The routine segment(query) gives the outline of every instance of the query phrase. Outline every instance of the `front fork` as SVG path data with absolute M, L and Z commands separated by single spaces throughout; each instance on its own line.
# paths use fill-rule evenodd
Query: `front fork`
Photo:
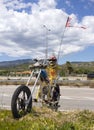
M 29 98 L 26 102 L 27 107 L 32 99 L 32 96 L 34 92 L 36 85 L 39 79 L 41 73 L 41 69 L 40 69 L 37 77 L 33 86 L 32 91 L 31 89 L 31 94 Z M 34 72 L 34 69 L 31 74 L 29 79 L 28 80 L 26 84 L 27 87 L 29 83 L 33 76 Z

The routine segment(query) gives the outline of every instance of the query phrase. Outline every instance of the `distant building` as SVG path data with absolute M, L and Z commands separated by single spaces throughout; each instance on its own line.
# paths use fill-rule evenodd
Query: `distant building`
M 94 73 L 91 73 L 87 74 L 87 79 L 90 80 L 94 79 Z

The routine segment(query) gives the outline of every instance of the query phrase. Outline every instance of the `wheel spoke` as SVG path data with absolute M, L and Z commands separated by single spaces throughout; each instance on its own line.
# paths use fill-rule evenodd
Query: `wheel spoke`
M 23 86 L 19 86 L 14 93 L 14 94 L 12 98 L 11 106 L 12 112 L 14 118 L 19 118 L 23 116 L 27 113 L 31 111 L 32 103 L 32 99 L 31 97 L 28 107 L 26 103 L 26 102 L 29 98 L 31 94 L 31 93 L 30 89 L 26 86 L 22 85 Z

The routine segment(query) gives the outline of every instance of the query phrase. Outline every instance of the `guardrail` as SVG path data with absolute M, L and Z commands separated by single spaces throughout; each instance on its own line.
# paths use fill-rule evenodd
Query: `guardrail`
M 94 80 L 78 80 L 80 79 L 76 80 L 72 80 L 64 79 L 65 80 L 61 79 L 57 81 L 59 82 L 58 83 L 63 86 L 63 85 L 66 86 L 78 86 L 76 87 L 85 86 L 89 86 L 93 88 L 94 86 Z M 27 78 L 8 78 L 6 79 L 0 79 L 0 85 L 15 85 L 26 84 L 27 80 Z M 35 80 L 34 78 L 30 83 L 29 85 L 33 85 L 33 84 Z

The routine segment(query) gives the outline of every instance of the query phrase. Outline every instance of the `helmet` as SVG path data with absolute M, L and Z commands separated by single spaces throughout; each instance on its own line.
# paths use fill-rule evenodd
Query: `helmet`
M 55 66 L 57 61 L 57 58 L 55 56 L 51 56 L 49 59 L 49 65 L 51 66 Z
M 50 61 L 57 61 L 57 58 L 55 56 L 51 56 L 49 60 Z

